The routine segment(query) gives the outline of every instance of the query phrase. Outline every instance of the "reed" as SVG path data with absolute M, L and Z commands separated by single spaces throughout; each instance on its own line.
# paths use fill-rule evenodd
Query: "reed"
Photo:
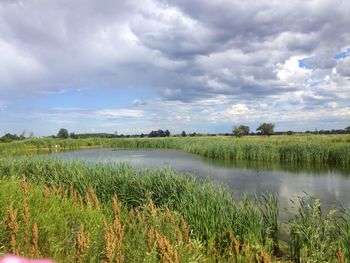
M 30 237 L 30 220 L 29 201 L 29 194 L 30 186 L 26 178 L 27 177 L 23 177 L 22 189 L 24 197 L 23 198 L 23 213 L 24 233 L 24 251 L 27 252 L 29 251 Z
M 31 247 L 31 251 L 30 256 L 33 258 L 35 258 L 39 256 L 38 241 L 39 243 L 39 232 L 38 225 L 35 223 L 33 226 L 32 232 Z
M 14 254 L 18 254 L 19 250 L 17 242 L 17 233 L 19 229 L 19 225 L 17 219 L 17 210 L 15 210 L 13 209 L 13 205 L 12 203 L 7 207 L 8 217 L 6 221 L 5 221 L 7 232 L 8 230 L 9 242 L 9 251 Z
M 127 138 L 105 139 L 94 138 L 88 139 L 68 139 L 64 140 L 48 138 L 36 139 L 30 139 L 18 142 L 4 143 L 0 143 L 0 155 L 5 156 L 17 154 L 48 152 L 59 150 L 70 150 L 93 147 L 118 148 L 132 148 L 130 149 L 151 148 L 176 149 L 210 158 L 235 161 L 243 160 L 248 161 L 270 162 L 285 164 L 306 164 L 329 165 L 346 168 L 350 166 L 350 135 L 293 135 L 291 136 L 273 136 L 269 137 L 261 136 L 249 136 L 240 138 L 216 136 L 214 137 L 188 137 L 184 138 L 180 137 L 154 138 Z M 55 148 L 56 144 L 59 148 Z
M 179 263 L 179 260 L 177 252 L 175 251 L 170 243 L 166 238 L 166 237 L 162 235 L 156 231 L 155 236 L 156 234 L 156 237 L 157 245 L 160 257 L 160 262 L 163 263 Z
M 324 216 L 321 208 L 321 204 L 319 200 L 312 197 L 300 198 L 299 204 L 298 213 L 290 223 L 290 245 L 292 258 L 297 262 L 302 262 L 303 260 L 313 260 L 321 262 L 329 261 L 331 258 L 335 258 L 337 254 L 338 244 L 342 239 L 338 232 L 342 230 L 337 227 L 337 218 L 336 214 L 341 211 L 331 211 Z
M 298 212 L 290 222 L 284 222 L 290 231 L 288 244 L 289 252 L 280 250 L 280 231 L 278 219 L 277 196 L 270 194 L 259 196 L 245 196 L 239 201 L 234 200 L 228 189 L 180 175 L 169 169 L 137 170 L 125 164 L 89 164 L 81 162 L 69 162 L 31 157 L 17 160 L 8 159 L 0 161 L 0 221 L 5 222 L 5 226 L 0 226 L 0 241 L 4 244 L 2 252 L 12 252 L 34 257 L 49 257 L 61 262 L 79 261 L 94 262 L 222 262 L 272 262 L 280 260 L 331 262 L 349 260 L 350 212 L 346 209 L 339 209 L 328 214 L 322 212 L 319 200 L 312 198 L 300 199 Z M 27 225 L 29 221 L 31 232 L 30 251 L 25 250 Z M 17 211 L 23 211 L 23 216 L 18 216 Z
M 80 226 L 80 230 L 76 237 L 75 243 L 76 251 L 75 261 L 78 262 L 85 262 L 84 258 L 85 258 L 86 251 L 88 248 L 90 241 L 90 235 L 89 233 L 85 234 L 84 225 L 85 224 L 81 224 Z
M 30 222 L 36 222 L 31 226 L 29 251 L 21 250 L 21 245 L 25 243 L 25 227 L 21 227 L 25 218 L 18 217 L 16 212 L 23 208 L 23 200 L 26 196 L 19 190 L 23 188 L 21 180 L 12 177 L 0 179 L 0 191 L 2 195 L 0 202 L 0 220 L 7 219 L 7 228 L 0 227 L 1 253 L 12 252 L 33 258 L 48 257 L 58 262 L 158 262 L 158 244 L 159 240 L 161 252 L 168 253 L 176 262 L 174 254 L 185 259 L 202 257 L 204 253 L 202 247 L 195 245 L 188 246 L 192 242 L 178 244 L 175 248 L 170 241 L 173 237 L 170 233 L 175 229 L 179 229 L 178 225 L 172 226 L 171 230 L 167 231 L 168 226 L 164 228 L 165 224 L 157 224 L 168 220 L 168 215 L 159 208 L 153 206 L 153 215 L 157 217 L 157 222 L 145 219 L 141 227 L 139 220 L 135 220 L 129 225 L 130 210 L 120 203 L 116 196 L 102 207 L 89 206 L 85 199 L 83 206 L 69 195 L 62 196 L 56 187 L 47 188 L 50 195 L 46 197 L 42 195 L 44 185 L 39 183 L 34 184 L 29 181 L 30 188 L 26 194 L 29 198 L 28 206 L 30 211 Z M 146 237 L 145 229 L 153 229 L 153 247 L 157 247 L 151 254 L 147 252 L 148 241 Z M 170 211 L 175 223 L 180 221 L 180 216 Z M 148 211 L 139 210 L 140 217 Z M 106 238 L 100 237 L 104 229 Z M 43 202 L 47 202 L 47 207 L 42 207 Z M 160 234 L 156 240 L 156 230 Z M 8 211 L 2 210 L 8 206 Z

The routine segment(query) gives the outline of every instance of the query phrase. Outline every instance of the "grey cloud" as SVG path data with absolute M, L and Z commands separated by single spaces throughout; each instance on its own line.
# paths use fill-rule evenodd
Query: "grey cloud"
M 346 79 L 350 80 L 350 57 L 347 57 L 347 58 L 341 61 L 336 67 L 337 72 L 342 76 L 348 78 Z
M 343 77 L 350 77 L 349 58 L 340 63 L 333 59 L 334 54 L 346 48 L 350 44 L 349 17 L 350 1 L 330 0 L 294 0 L 285 2 L 268 0 L 254 1 L 211 1 L 205 0 L 183 1 L 113 1 L 82 0 L 74 1 L 41 1 L 37 0 L 19 1 L 0 1 L 0 95 L 30 94 L 91 87 L 112 87 L 117 88 L 144 87 L 156 90 L 161 99 L 190 103 L 223 95 L 231 98 L 231 102 L 242 101 L 253 104 L 269 102 L 283 96 L 300 96 L 298 92 L 308 91 L 310 85 L 319 85 L 335 66 L 340 77 L 332 77 L 333 87 L 314 88 L 314 93 L 323 99 L 304 94 L 300 100 L 301 108 L 308 104 L 314 109 L 325 103 L 342 99 L 336 96 L 337 88 L 345 86 Z M 278 67 L 294 56 L 311 56 L 308 62 L 315 68 L 310 79 L 302 83 L 283 82 L 277 75 Z M 148 106 L 141 101 L 135 101 L 134 107 Z M 346 98 L 347 94 L 342 87 L 342 96 Z

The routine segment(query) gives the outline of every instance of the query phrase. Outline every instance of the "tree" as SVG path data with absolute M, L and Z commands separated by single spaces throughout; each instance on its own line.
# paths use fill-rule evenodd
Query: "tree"
M 264 123 L 262 124 L 256 129 L 258 132 L 259 130 L 262 135 L 272 135 L 274 132 L 274 124 L 272 123 Z
M 345 128 L 345 129 L 347 133 L 350 133 L 350 125 Z
M 71 132 L 69 136 L 70 138 L 74 139 L 78 139 L 78 136 L 73 132 Z
M 69 137 L 69 134 L 67 129 L 61 128 L 58 133 L 57 136 L 58 138 L 65 139 Z
M 166 137 L 170 136 L 170 132 L 168 130 L 164 131 L 159 129 L 160 130 L 154 131 L 156 130 L 152 130 L 149 134 L 148 137 Z
M 182 137 L 186 137 L 187 135 L 185 131 L 182 131 L 181 135 Z
M 0 141 L 3 142 L 11 142 L 15 140 L 19 140 L 20 138 L 15 134 L 6 133 L 3 137 L 1 137 Z
M 20 140 L 24 140 L 25 138 L 26 131 L 25 130 L 20 134 L 19 138 Z
M 232 131 L 235 136 L 240 137 L 246 135 L 248 135 L 250 130 L 250 128 L 249 127 L 244 125 L 239 125 L 241 126 L 235 126 Z

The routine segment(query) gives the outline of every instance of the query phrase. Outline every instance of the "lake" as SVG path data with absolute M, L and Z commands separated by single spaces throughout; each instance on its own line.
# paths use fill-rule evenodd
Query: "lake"
M 332 207 L 342 205 L 346 207 L 350 207 L 350 176 L 344 171 L 322 167 L 309 167 L 283 166 L 276 164 L 252 163 L 243 162 L 237 163 L 214 160 L 176 150 L 154 149 L 128 150 L 110 149 L 88 149 L 66 152 L 51 153 L 51 156 L 61 158 L 66 160 L 75 159 L 80 159 L 91 162 L 126 162 L 137 168 L 149 168 L 170 167 L 175 170 L 184 173 L 188 173 L 202 179 L 207 177 L 214 182 L 229 187 L 236 198 L 240 198 L 243 193 L 260 194 L 268 191 L 277 193 L 279 200 L 279 204 L 282 214 L 284 209 L 290 209 L 292 204 L 290 200 L 296 200 L 298 196 L 302 196 L 306 194 L 320 198 L 324 208 L 328 210 Z

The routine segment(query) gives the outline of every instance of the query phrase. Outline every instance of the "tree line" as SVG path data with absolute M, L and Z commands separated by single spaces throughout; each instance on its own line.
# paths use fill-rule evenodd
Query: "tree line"
M 65 139 L 70 138 L 75 139 L 98 138 L 125 138 L 164 137 L 175 136 L 173 137 L 213 136 L 233 136 L 240 137 L 250 135 L 291 135 L 297 133 L 290 130 L 285 132 L 274 132 L 275 125 L 272 123 L 261 123 L 256 130 L 256 133 L 250 131 L 250 127 L 246 125 L 240 125 L 234 126 L 231 133 L 206 134 L 193 132 L 187 134 L 184 130 L 179 134 L 173 134 L 172 136 L 169 130 L 153 130 L 147 134 L 142 133 L 140 134 L 129 135 L 104 133 L 89 133 L 77 134 L 73 132 L 69 133 L 67 129 L 61 128 L 56 135 L 48 136 L 54 138 Z M 35 136 L 31 131 L 27 137 L 24 131 L 19 135 L 8 133 L 7 132 L 4 136 L 0 137 L 0 142 L 4 143 L 9 142 L 27 139 L 28 138 L 32 138 Z M 342 129 L 322 130 L 306 131 L 303 133 L 310 134 L 350 134 L 350 125 Z

